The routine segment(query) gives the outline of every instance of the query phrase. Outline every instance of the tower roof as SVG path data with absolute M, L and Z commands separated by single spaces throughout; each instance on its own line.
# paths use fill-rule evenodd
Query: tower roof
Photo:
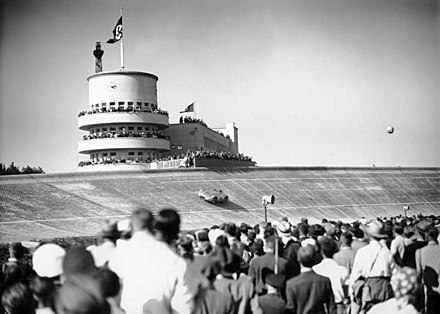
M 146 76 L 155 79 L 157 82 L 158 78 L 156 75 L 150 73 L 137 71 L 107 71 L 105 72 L 96 73 L 92 75 L 90 75 L 87 79 L 88 81 L 92 78 L 100 76 L 113 75 L 118 75 L 131 76 L 131 75 Z

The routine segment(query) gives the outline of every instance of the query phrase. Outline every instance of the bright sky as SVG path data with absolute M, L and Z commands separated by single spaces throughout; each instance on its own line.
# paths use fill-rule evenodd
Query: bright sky
M 20 166 L 41 166 L 47 173 L 76 171 L 78 159 L 77 144 L 84 133 L 77 128 L 77 114 L 88 106 L 88 87 L 86 78 L 94 72 L 94 58 L 92 54 L 96 41 L 102 41 L 104 50 L 103 65 L 105 71 L 119 70 L 119 44 L 106 44 L 119 17 L 119 5 L 124 4 L 124 37 L 126 70 L 150 72 L 158 76 L 158 105 L 170 113 L 170 122 L 177 122 L 179 111 L 195 100 L 197 117 L 203 119 L 210 127 L 220 127 L 234 120 L 239 130 L 239 150 L 257 161 L 258 165 L 319 166 L 440 166 L 440 12 L 438 0 L 201 0 L 194 1 L 168 0 L 155 1 L 133 0 L 122 1 L 106 0 L 0 0 L 0 162 L 8 164 L 13 161 Z M 395 133 L 389 136 L 385 129 L 394 125 Z

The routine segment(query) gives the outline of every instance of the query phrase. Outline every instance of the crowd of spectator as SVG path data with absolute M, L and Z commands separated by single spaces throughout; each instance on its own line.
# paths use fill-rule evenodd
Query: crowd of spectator
M 123 132 L 102 132 L 85 135 L 83 136 L 83 140 L 97 139 L 110 138 L 141 138 L 139 137 L 146 138 L 156 138 L 170 140 L 170 137 L 161 133 L 157 132 L 125 132 L 121 131 Z
M 204 119 L 200 119 L 189 116 L 181 116 L 179 121 L 182 125 L 182 123 L 189 124 L 194 123 L 199 124 L 203 126 L 208 127 L 206 123 L 202 120 Z
M 78 118 L 79 117 L 90 114 L 105 113 L 109 113 L 134 112 L 146 112 L 151 113 L 160 114 L 168 116 L 169 115 L 167 111 L 159 109 L 160 108 L 148 109 L 150 108 L 141 109 L 138 107 L 130 107 L 126 108 L 124 107 L 112 108 L 112 107 L 108 109 L 106 108 L 93 109 L 95 110 L 82 111 L 78 114 Z
M 181 116 L 179 120 L 179 122 L 180 124 L 187 123 L 187 124 L 192 123 L 196 123 L 206 127 L 209 128 L 207 124 L 201 119 L 194 118 L 189 116 Z M 212 130 L 224 137 L 228 138 L 229 140 L 230 136 L 229 135 L 225 135 L 225 134 L 217 130 L 213 129 L 210 130 Z
M 52 243 L 41 244 L 32 254 L 32 264 L 24 259 L 23 246 L 19 243 L 10 244 L 10 259 L 3 265 L 1 275 L 1 303 L 5 312 L 10 314 L 45 313 L 119 314 L 166 313 L 272 313 L 440 313 L 439 275 L 440 269 L 440 248 L 438 243 L 440 216 L 423 216 L 380 218 L 369 221 L 362 220 L 351 223 L 324 220 L 319 224 L 310 224 L 305 217 L 296 222 L 285 218 L 275 223 L 262 222 L 254 226 L 230 222 L 184 233 L 180 229 L 180 215 L 172 208 L 161 209 L 156 216 L 143 207 L 134 210 L 129 221 L 107 223 L 100 232 L 97 243 L 88 247 L 76 246 L 65 249 Z
M 98 165 L 119 164 L 144 163 L 159 163 L 178 159 L 181 155 L 170 155 L 172 156 L 160 157 L 150 157 L 152 156 L 144 157 L 135 157 L 126 159 L 124 158 L 104 157 L 94 158 L 90 160 L 80 161 L 78 164 L 79 167 L 88 166 Z
M 237 154 L 229 152 L 222 151 L 204 150 L 196 150 L 190 152 L 192 158 L 209 158 L 227 160 L 251 161 L 252 161 L 252 158 L 241 153 Z
M 101 157 L 79 162 L 78 165 L 80 167 L 93 165 L 112 164 L 148 163 L 158 163 L 173 160 L 181 159 L 179 166 L 181 168 L 185 168 L 194 167 L 195 163 L 195 158 L 211 158 L 223 160 L 252 161 L 252 158 L 242 154 L 235 154 L 228 152 L 193 150 L 188 150 L 188 152 L 186 153 L 170 155 L 162 157 L 136 157 L 125 159 L 126 158 L 106 157 Z M 103 134 L 99 135 L 89 135 L 82 137 L 85 139 L 106 138 L 109 134 Z M 128 133 L 132 137 L 137 137 L 132 133 Z M 161 138 L 159 134 L 157 137 Z M 105 137 L 98 137 L 100 136 L 107 136 Z

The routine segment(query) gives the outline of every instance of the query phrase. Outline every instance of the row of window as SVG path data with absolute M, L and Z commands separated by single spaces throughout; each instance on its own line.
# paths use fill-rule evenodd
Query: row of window
M 134 102 L 131 101 L 127 102 L 121 101 L 119 102 L 109 102 L 109 107 L 107 107 L 107 103 L 106 102 L 93 104 L 91 106 L 91 110 L 106 109 L 112 108 L 114 109 L 124 107 L 122 108 L 131 109 L 139 109 L 137 110 L 149 109 L 154 110 L 158 108 L 156 104 L 152 103 Z M 117 104 L 118 106 L 115 105 Z
M 145 157 L 143 156 L 149 157 L 153 157 L 157 158 L 160 157 L 160 154 L 155 152 L 141 152 L 136 152 L 121 153 L 113 152 L 107 152 L 92 154 L 90 156 L 91 159 L 98 158 L 112 157 L 115 158 L 134 158 L 135 156 L 140 157 Z
M 158 128 L 152 127 L 132 126 L 122 126 L 116 127 L 112 126 L 110 127 L 94 128 L 90 129 L 90 135 L 94 134 L 105 133 L 110 132 L 110 133 L 118 131 L 121 132 L 134 132 L 135 130 L 139 132 L 145 131 L 154 133 L 158 132 Z

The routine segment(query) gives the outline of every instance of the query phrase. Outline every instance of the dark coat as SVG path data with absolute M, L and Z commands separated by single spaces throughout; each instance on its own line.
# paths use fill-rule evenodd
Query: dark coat
M 274 271 L 275 265 L 275 255 L 272 253 L 266 253 L 265 255 L 258 257 L 254 259 L 250 262 L 249 272 L 249 276 L 253 278 L 255 286 L 256 292 L 259 294 L 263 293 L 264 288 L 265 284 L 264 285 L 263 279 L 262 272 L 264 268 L 268 268 Z M 286 281 L 294 276 L 294 267 L 290 261 L 283 257 L 279 257 L 278 264 L 278 274 L 286 274 Z
M 286 296 L 287 300 L 286 309 L 287 313 L 313 314 L 328 313 L 336 313 L 336 307 L 330 281 L 329 278 L 317 274 L 312 270 L 303 273 L 289 280 L 286 285 Z
M 214 313 L 223 314 L 235 313 L 235 304 L 233 298 L 231 294 L 227 292 L 221 292 L 216 290 L 212 287 L 200 290 L 199 293 L 195 296 L 194 303 L 194 309 L 191 314 L 209 314 Z
M 284 314 L 285 312 L 285 305 L 286 305 L 284 301 L 279 294 L 275 293 L 271 293 L 261 296 L 259 296 L 259 306 L 264 314 Z

